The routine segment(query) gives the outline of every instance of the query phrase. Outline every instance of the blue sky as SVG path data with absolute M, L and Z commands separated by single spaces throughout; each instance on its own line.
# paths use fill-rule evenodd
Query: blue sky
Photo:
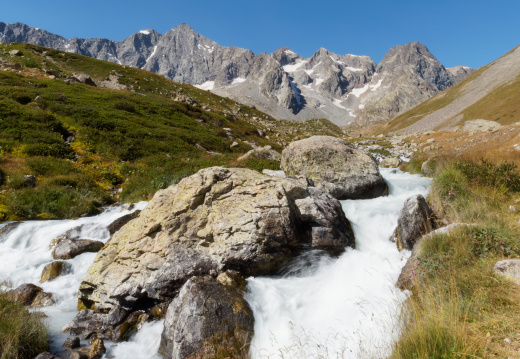
M 21 22 L 67 37 L 102 37 L 114 40 L 121 40 L 142 29 L 151 28 L 163 33 L 183 22 L 188 23 L 196 31 L 222 45 L 249 48 L 256 53 L 271 52 L 286 45 L 304 57 L 310 57 L 320 46 L 339 54 L 369 55 L 377 63 L 391 47 L 413 41 L 418 41 L 426 45 L 437 59 L 447 67 L 462 65 L 477 67 L 487 64 L 520 44 L 520 0 L 475 0 L 471 1 L 419 0 L 303 0 L 299 1 L 277 0 L 252 1 L 248 0 L 191 0 L 177 1 L 91 0 L 87 1 L 63 0 L 42 1 L 26 0 L 22 1 L 5 1 L 0 10 L 0 21 L 8 23 Z

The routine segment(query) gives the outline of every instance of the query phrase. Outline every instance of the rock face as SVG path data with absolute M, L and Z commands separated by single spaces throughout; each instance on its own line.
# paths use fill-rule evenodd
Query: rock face
M 437 60 L 424 45 L 417 42 L 413 42 L 403 45 L 396 46 L 387 53 L 378 66 L 374 75 L 364 90 L 359 96 L 359 108 L 355 122 L 359 125 L 367 125 L 382 122 L 410 109 L 439 92 L 451 86 L 456 82 L 451 74 Z
M 52 253 L 54 259 L 70 259 L 76 257 L 76 256 L 86 252 L 98 252 L 104 246 L 103 242 L 93 240 L 68 238 L 61 241 L 57 243 Z
M 198 359 L 227 357 L 231 358 L 246 357 L 254 327 L 254 320 L 253 313 L 249 305 L 236 289 L 224 285 L 210 277 L 193 277 L 185 283 L 177 297 L 173 300 L 168 309 L 161 338 L 161 345 L 160 350 L 166 359 L 200 358 Z
M 303 184 L 295 179 L 270 177 L 248 169 L 229 169 L 214 167 L 204 169 L 173 186 L 158 192 L 139 216 L 121 228 L 98 254 L 80 286 L 79 299 L 88 308 L 95 308 L 104 311 L 120 307 L 126 310 L 147 309 L 162 303 L 168 304 L 176 295 L 179 289 L 189 278 L 208 274 L 215 276 L 229 269 L 238 271 L 244 275 L 259 275 L 272 273 L 287 259 L 292 257 L 304 247 L 321 248 L 337 253 L 354 244 L 353 233 L 339 202 L 318 189 Z
M 499 274 L 504 276 L 517 284 L 520 284 L 520 259 L 508 259 L 502 260 L 497 262 L 494 266 L 494 271 Z
M 397 246 L 399 250 L 407 249 L 411 251 L 416 241 L 424 235 L 432 231 L 435 227 L 435 222 L 433 216 L 433 212 L 422 195 L 414 195 L 406 200 L 398 218 L 398 225 L 392 237 L 392 240 L 397 242 Z
M 316 186 L 338 199 L 362 199 L 373 198 L 388 194 L 388 187 L 380 173 L 376 163 L 362 151 L 355 148 L 345 141 L 331 136 L 313 136 L 313 137 L 291 143 L 282 153 L 281 167 L 288 176 L 303 176 Z
M 251 50 L 222 46 L 196 32 L 188 24 L 181 24 L 162 35 L 153 30 L 142 30 L 122 41 L 113 41 L 105 39 L 69 39 L 21 24 L 6 24 L 0 22 L 0 42 L 26 42 L 149 70 L 175 81 L 192 84 L 198 87 L 255 107 L 275 117 L 295 119 L 326 118 L 338 125 L 347 125 L 359 116 L 359 123 L 371 123 L 380 122 L 411 107 L 469 74 L 471 69 L 464 67 L 448 72 L 429 52 L 424 45 L 413 43 L 397 46 L 390 50 L 378 67 L 368 56 L 338 55 L 320 47 L 310 58 L 303 58 L 287 47 L 281 48 L 270 54 L 254 54 Z

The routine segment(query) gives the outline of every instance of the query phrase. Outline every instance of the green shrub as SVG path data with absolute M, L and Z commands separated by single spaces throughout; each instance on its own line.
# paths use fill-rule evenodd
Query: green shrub
M 68 174 L 77 172 L 77 171 L 71 162 L 66 160 L 56 158 L 48 157 L 33 157 L 27 159 L 26 162 L 27 165 L 34 175 L 51 176 L 55 175 Z
M 70 178 L 65 178 L 61 177 L 56 179 L 52 182 L 35 188 L 22 189 L 7 193 L 6 204 L 9 212 L 21 218 L 36 219 L 40 215 L 44 214 L 48 217 L 60 218 L 61 219 L 78 217 L 82 215 L 91 215 L 99 213 L 99 207 L 103 204 L 110 203 L 110 197 L 106 194 L 86 188 L 79 188 L 78 182 Z
M 9 301 L 6 297 L 4 293 L 0 292 L 0 359 L 31 359 L 40 353 L 49 350 L 49 345 L 47 341 L 47 333 L 48 331 L 41 318 L 37 312 L 30 312 L 21 304 Z

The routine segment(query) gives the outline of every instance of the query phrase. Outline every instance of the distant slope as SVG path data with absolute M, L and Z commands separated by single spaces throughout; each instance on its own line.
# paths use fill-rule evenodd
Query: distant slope
M 454 86 L 440 93 L 407 112 L 387 122 L 381 130 L 387 132 L 406 133 L 421 132 L 433 130 L 453 129 L 467 121 L 477 119 L 496 121 L 503 125 L 511 124 L 520 121 L 520 46 L 500 58 L 470 75 Z
M 148 198 L 155 192 L 202 168 L 215 165 L 248 167 L 260 170 L 264 168 L 278 169 L 278 162 L 256 159 L 239 162 L 238 157 L 255 146 L 269 145 L 280 151 L 284 145 L 296 138 L 317 134 L 342 135 L 343 131 L 326 120 L 318 120 L 295 123 L 276 120 L 255 109 L 185 84 L 176 83 L 151 72 L 28 44 L 1 44 L 0 49 L 0 220 L 8 218 L 68 218 L 96 212 L 99 206 L 115 200 L 134 201 Z

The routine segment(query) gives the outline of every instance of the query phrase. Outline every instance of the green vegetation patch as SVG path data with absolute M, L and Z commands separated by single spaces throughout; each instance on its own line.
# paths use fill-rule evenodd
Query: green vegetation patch
M 19 303 L 12 302 L 7 299 L 5 293 L 0 292 L 0 358 L 5 359 L 32 359 L 40 353 L 49 350 L 49 345 L 47 341 L 47 329 L 40 315 L 42 313 L 34 312 L 29 312 L 24 306 Z

